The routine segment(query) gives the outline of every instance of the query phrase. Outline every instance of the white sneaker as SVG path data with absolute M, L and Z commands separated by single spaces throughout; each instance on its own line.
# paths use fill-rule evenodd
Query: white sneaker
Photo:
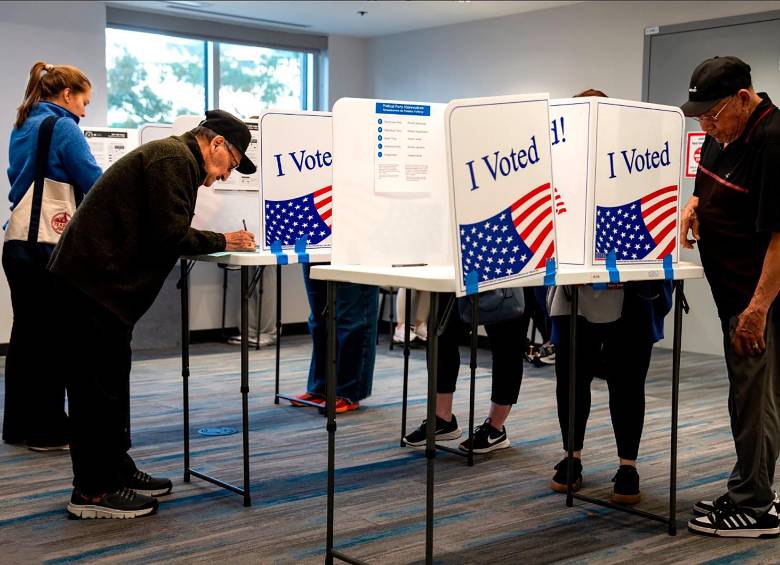
M 427 341 L 428 336 L 427 323 L 423 322 L 413 328 L 415 334 L 423 341 Z
M 393 343 L 400 344 L 404 344 L 404 336 L 405 330 L 404 326 L 396 326 L 396 328 L 392 338 Z M 409 343 L 413 342 L 418 336 L 410 327 Z
M 235 336 L 228 337 L 227 343 L 233 345 L 241 345 L 242 338 L 240 334 Z M 248 337 L 248 345 L 251 347 L 255 347 L 257 344 L 257 338 Z M 262 346 L 262 340 L 261 343 Z
M 265 347 L 275 345 L 277 340 L 275 334 L 269 334 L 261 333 L 259 339 L 259 343 L 261 347 Z

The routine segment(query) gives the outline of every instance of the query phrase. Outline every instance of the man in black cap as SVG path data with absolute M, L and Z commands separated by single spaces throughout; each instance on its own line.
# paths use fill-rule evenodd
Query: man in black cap
M 70 420 L 70 449 L 74 474 L 74 489 L 67 509 L 71 515 L 82 518 L 132 518 L 154 513 L 159 505 L 155 497 L 171 492 L 171 480 L 152 477 L 138 469 L 129 454 L 129 381 L 131 358 L 130 342 L 134 325 L 149 308 L 180 255 L 195 255 L 227 250 L 255 249 L 254 235 L 243 230 L 224 234 L 191 229 L 198 188 L 226 180 L 234 169 L 244 173 L 254 173 L 255 165 L 244 155 L 252 136 L 244 123 L 225 111 L 208 111 L 205 120 L 188 133 L 141 145 L 106 170 L 85 198 L 63 234 L 50 259 L 49 269 L 55 276 L 58 311 L 53 314 L 58 334 L 47 342 L 59 344 L 58 357 L 68 389 Z
M 692 197 L 682 213 L 680 238 L 683 246 L 690 249 L 698 242 L 702 264 L 718 310 L 724 338 L 725 358 L 729 380 L 729 410 L 737 460 L 728 482 L 728 491 L 715 500 L 697 502 L 692 510 L 698 515 L 688 523 L 690 531 L 726 537 L 773 537 L 780 534 L 778 515 L 780 503 L 773 490 L 775 464 L 780 451 L 780 343 L 780 306 L 775 304 L 780 284 L 780 113 L 765 93 L 756 93 L 751 85 L 750 66 L 735 57 L 715 57 L 702 62 L 694 71 L 690 82 L 688 102 L 681 106 L 685 115 L 697 119 L 706 134 Z

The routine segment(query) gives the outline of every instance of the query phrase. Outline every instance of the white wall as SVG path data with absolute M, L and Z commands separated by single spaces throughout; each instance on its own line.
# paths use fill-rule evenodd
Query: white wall
M 644 29 L 649 26 L 664 25 L 777 9 L 780 5 L 778 1 L 758 2 L 588 2 L 557 8 L 382 37 L 369 42 L 367 55 L 371 96 L 447 103 L 452 98 L 496 95 L 523 92 L 549 92 L 552 97 L 565 97 L 589 87 L 601 89 L 613 97 L 641 99 Z
M 8 165 L 8 142 L 17 107 L 21 104 L 31 66 L 37 60 L 53 63 L 72 64 L 83 70 L 93 85 L 92 102 L 82 123 L 86 125 L 103 125 L 106 117 L 105 20 L 105 10 L 102 3 L 88 2 L 0 2 L 0 62 L 0 75 L 5 80 L 0 93 L 0 182 L 0 194 L 7 195 L 10 189 L 6 172 Z M 12 317 L 8 285 L 4 275 L 0 273 L 0 344 L 9 342 Z M 9 215 L 8 205 L 1 205 L 0 210 L 0 223 L 4 224 Z
M 455 98 L 526 92 L 549 92 L 552 97 L 568 97 L 586 88 L 597 88 L 616 98 L 642 99 L 644 28 L 780 9 L 780 2 L 590 2 L 552 9 L 377 38 L 369 43 L 368 62 L 371 97 L 442 102 Z M 719 354 L 722 350 L 719 328 L 712 298 L 698 293 L 710 293 L 704 281 L 693 281 L 687 287 L 690 304 L 697 309 L 687 320 L 687 329 L 682 336 L 684 350 Z M 667 320 L 667 339 L 660 345 L 671 348 L 671 315 Z M 686 98 L 686 92 L 680 92 L 680 102 Z M 694 328 L 704 320 L 706 327 Z
M 327 94 L 324 99 L 328 101 L 326 110 L 330 111 L 333 105 L 340 97 L 371 97 L 371 87 L 369 82 L 368 51 L 369 42 L 365 39 L 336 35 L 330 35 L 328 39 L 328 63 Z

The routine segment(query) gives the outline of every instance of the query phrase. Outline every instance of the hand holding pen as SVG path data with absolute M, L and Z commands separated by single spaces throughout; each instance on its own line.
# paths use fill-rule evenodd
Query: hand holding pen
M 228 232 L 224 234 L 226 242 L 226 251 L 255 251 L 256 247 L 254 234 L 247 230 L 245 219 L 242 218 L 243 230 L 234 232 Z

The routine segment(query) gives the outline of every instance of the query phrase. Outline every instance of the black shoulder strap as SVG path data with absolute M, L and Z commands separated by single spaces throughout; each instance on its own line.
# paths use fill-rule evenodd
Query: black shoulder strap
M 49 116 L 40 124 L 38 135 L 36 161 L 36 172 L 28 235 L 28 243 L 37 243 L 42 205 L 44 181 L 53 130 L 54 127 L 59 118 L 55 116 Z

